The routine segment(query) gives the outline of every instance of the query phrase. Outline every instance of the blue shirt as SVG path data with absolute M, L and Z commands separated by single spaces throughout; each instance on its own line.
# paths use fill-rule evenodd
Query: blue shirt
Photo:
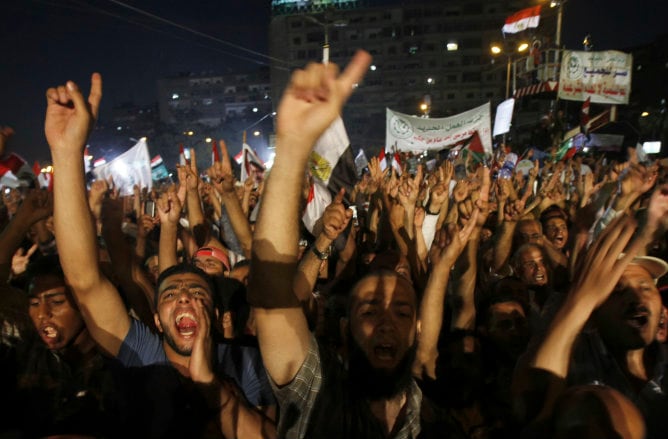
M 215 358 L 214 370 L 233 379 L 242 390 L 249 403 L 254 406 L 265 406 L 274 405 L 275 401 L 260 354 L 259 349 L 249 346 L 219 343 L 216 347 L 217 354 Z M 152 365 L 170 364 L 165 352 L 161 337 L 150 330 L 148 326 L 138 320 L 133 319 L 130 329 L 120 348 L 117 358 L 125 367 L 140 367 Z

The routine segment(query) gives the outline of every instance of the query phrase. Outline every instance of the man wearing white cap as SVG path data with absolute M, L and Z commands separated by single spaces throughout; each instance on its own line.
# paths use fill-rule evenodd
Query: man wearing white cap
M 532 372 L 523 379 L 519 373 L 515 388 L 521 392 L 535 391 L 537 386 L 548 392 L 544 395 L 548 401 L 554 397 L 555 389 L 539 379 L 533 380 L 539 374 L 547 372 L 549 377 L 562 385 L 589 384 L 607 385 L 621 392 L 639 407 L 647 423 L 647 438 L 662 437 L 666 424 L 665 415 L 668 411 L 668 381 L 663 379 L 668 371 L 668 351 L 665 345 L 659 344 L 656 339 L 662 308 L 661 296 L 656 285 L 657 280 L 668 271 L 668 264 L 663 260 L 648 256 L 635 256 L 646 242 L 644 230 L 638 239 L 631 242 L 636 229 L 636 221 L 625 215 L 614 220 L 594 242 L 582 258 L 582 264 L 576 274 L 571 289 L 537 349 L 529 354 Z

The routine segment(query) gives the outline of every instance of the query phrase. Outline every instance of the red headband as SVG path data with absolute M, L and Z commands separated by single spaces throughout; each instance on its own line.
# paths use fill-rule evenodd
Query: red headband
M 210 256 L 220 260 L 228 271 L 230 270 L 230 264 L 229 259 L 226 253 L 218 248 L 212 247 L 203 247 L 196 251 L 194 255 L 193 254 L 193 259 L 199 256 Z

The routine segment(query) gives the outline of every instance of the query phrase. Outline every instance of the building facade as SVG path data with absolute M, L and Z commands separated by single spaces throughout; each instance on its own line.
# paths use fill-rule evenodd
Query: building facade
M 274 0 L 274 14 L 270 27 L 270 56 L 298 66 L 321 59 L 325 37 L 330 45 L 330 60 L 343 66 L 359 47 L 373 54 L 373 65 L 347 105 L 343 116 L 352 144 L 372 154 L 376 154 L 385 143 L 385 117 L 386 107 L 403 113 L 430 117 L 443 117 L 464 111 L 490 101 L 493 107 L 505 98 L 506 78 L 506 57 L 495 59 L 490 53 L 491 44 L 503 40 L 501 28 L 507 16 L 527 5 L 526 1 L 494 1 L 452 0 L 421 3 L 406 2 L 402 5 L 371 6 L 362 2 L 290 2 L 286 0 Z M 291 73 L 284 66 L 274 63 L 271 74 L 273 98 L 276 103 Z M 516 37 L 506 35 L 506 44 Z

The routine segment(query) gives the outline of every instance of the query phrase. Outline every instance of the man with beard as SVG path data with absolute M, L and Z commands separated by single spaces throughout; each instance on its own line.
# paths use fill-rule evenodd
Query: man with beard
M 213 289 L 207 275 L 193 266 L 177 266 L 172 270 L 165 270 L 159 279 L 154 319 L 158 329 L 164 336 L 158 343 L 148 327 L 130 316 L 121 296 L 114 285 L 100 270 L 96 236 L 87 202 L 83 162 L 83 149 L 97 117 L 102 91 L 102 79 L 96 72 L 92 77 L 91 91 L 87 102 L 74 82 L 47 90 L 45 133 L 58 175 L 54 188 L 54 221 L 60 258 L 63 270 L 92 337 L 104 351 L 132 367 L 137 373 L 137 406 L 139 430 L 131 432 L 133 436 L 168 437 L 182 436 L 195 437 L 210 435 L 214 437 L 273 437 L 273 423 L 245 402 L 244 397 L 215 365 L 219 358 L 212 342 L 212 320 L 215 316 Z M 147 354 L 162 361 L 146 362 Z
M 267 180 L 254 235 L 249 283 L 249 302 L 254 306 L 260 348 L 267 371 L 274 385 L 280 413 L 278 435 L 283 438 L 325 437 L 340 438 L 416 438 L 421 432 L 422 394 L 410 375 L 416 348 L 418 297 L 410 282 L 395 272 L 387 270 L 370 273 L 357 282 L 349 294 L 348 319 L 342 322 L 347 346 L 348 368 L 330 351 L 321 347 L 309 329 L 306 317 L 294 292 L 293 283 L 297 274 L 301 187 L 311 150 L 316 141 L 339 115 L 343 105 L 372 62 L 368 53 L 359 51 L 340 75 L 333 64 L 309 64 L 305 70 L 295 70 L 278 107 L 276 154 L 271 174 Z
M 668 263 L 659 259 L 646 256 L 635 256 L 647 241 L 643 233 L 627 248 L 636 227 L 635 221 L 626 216 L 620 216 L 606 228 L 588 250 L 568 294 L 536 351 L 529 354 L 531 369 L 520 369 L 516 376 L 519 391 L 531 393 L 538 382 L 542 382 L 549 395 L 555 395 L 557 386 L 545 384 L 545 373 L 559 384 L 605 384 L 621 392 L 638 406 L 646 421 L 648 438 L 665 437 L 666 426 L 665 415 L 668 409 L 668 402 L 665 375 L 668 365 L 668 351 L 655 340 L 662 307 L 660 295 L 655 282 L 668 271 Z M 666 195 L 653 196 L 651 203 L 663 200 L 664 207 Z M 537 370 L 543 379 L 535 379 Z

